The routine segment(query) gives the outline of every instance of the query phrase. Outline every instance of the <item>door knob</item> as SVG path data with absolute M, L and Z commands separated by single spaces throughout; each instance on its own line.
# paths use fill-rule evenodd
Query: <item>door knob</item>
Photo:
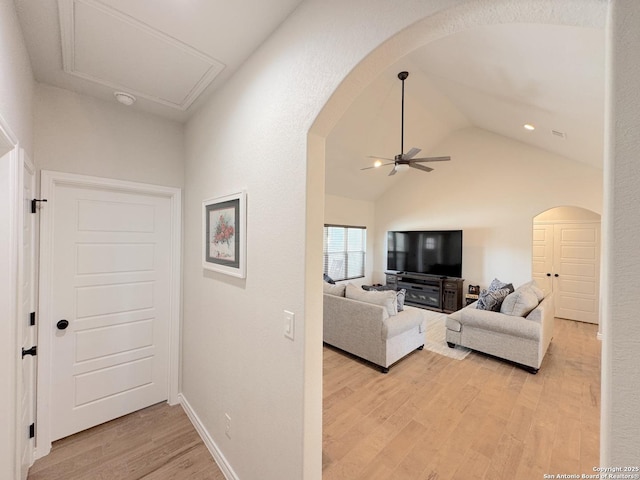
M 68 327 L 69 323 L 68 320 L 64 319 L 60 320 L 59 320 L 56 325 L 59 330 L 64 330 Z
M 551 277 L 551 273 L 547 273 L 546 275 L 547 277 Z
M 554 274 L 554 277 L 559 277 L 559 274 L 555 273 L 557 274 Z

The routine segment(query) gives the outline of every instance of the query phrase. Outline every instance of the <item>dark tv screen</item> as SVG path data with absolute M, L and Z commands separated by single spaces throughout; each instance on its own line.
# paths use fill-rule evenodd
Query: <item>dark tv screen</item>
M 462 230 L 450 230 L 448 231 L 389 231 L 387 241 L 387 270 L 392 271 L 462 278 Z

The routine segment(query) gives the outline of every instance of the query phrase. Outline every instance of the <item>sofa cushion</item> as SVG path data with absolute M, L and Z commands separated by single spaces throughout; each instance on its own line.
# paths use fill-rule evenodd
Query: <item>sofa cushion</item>
M 500 309 L 500 312 L 507 315 L 521 317 L 526 317 L 532 310 L 536 308 L 539 302 L 538 298 L 531 288 L 519 289 L 508 295 L 504 300 Z
M 500 311 L 501 304 L 504 300 L 510 293 L 509 288 L 504 288 L 492 291 L 488 290 L 484 290 L 480 293 L 476 307 L 478 309 L 483 310 L 496 311 Z
M 345 295 L 345 285 L 343 284 L 331 284 L 325 281 L 324 283 L 323 281 L 323 293 L 325 293 L 337 296 L 344 297 Z
M 361 289 L 350 283 L 346 285 L 345 296 L 351 299 L 373 304 L 384 306 L 390 316 L 396 315 L 398 313 L 397 306 L 397 297 L 396 292 L 392 290 L 382 291 L 366 291 Z
M 513 336 L 537 340 L 540 338 L 540 324 L 523 318 L 518 318 L 497 312 L 493 312 L 474 309 L 463 309 L 462 312 L 460 322 L 465 328 L 469 327 L 496 332 Z
M 544 297 L 544 293 L 542 289 L 540 289 L 534 279 L 520 286 L 515 290 L 529 290 L 533 292 L 536 296 L 538 300 L 538 303 L 542 301 Z

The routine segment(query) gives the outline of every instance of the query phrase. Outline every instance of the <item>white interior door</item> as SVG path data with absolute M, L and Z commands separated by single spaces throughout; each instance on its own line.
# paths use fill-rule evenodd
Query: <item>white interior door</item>
M 573 223 L 556 223 L 554 227 L 554 284 L 556 311 L 557 317 L 598 324 L 599 314 L 599 278 L 600 256 L 600 225 L 596 223 L 577 224 Z
M 544 291 L 545 295 L 552 291 L 553 285 L 551 272 L 553 271 L 553 236 L 554 230 L 553 225 L 547 224 L 542 225 L 534 225 L 533 230 L 532 271 L 532 276 L 540 288 Z
M 49 211 L 52 244 L 50 248 L 50 324 L 43 327 L 51 330 L 51 384 L 50 439 L 55 440 L 167 399 L 169 368 L 169 317 L 171 298 L 171 214 L 170 201 L 167 197 L 133 193 L 110 188 L 79 186 L 61 183 L 56 185 L 46 206 Z
M 36 344 L 35 327 L 32 323 L 31 315 L 35 310 L 35 261 L 35 216 L 31 211 L 31 201 L 35 196 L 35 171 L 29 162 L 23 161 L 22 183 L 23 187 L 22 195 L 23 203 L 20 259 L 21 263 L 19 276 L 20 288 L 19 323 L 21 348 L 26 351 Z M 19 377 L 20 391 L 19 408 L 20 420 L 18 430 L 18 435 L 20 458 L 20 471 L 22 480 L 26 479 L 34 456 L 34 440 L 30 433 L 30 427 L 35 421 L 35 370 L 36 362 L 34 356 L 27 355 L 22 358 L 22 368 Z

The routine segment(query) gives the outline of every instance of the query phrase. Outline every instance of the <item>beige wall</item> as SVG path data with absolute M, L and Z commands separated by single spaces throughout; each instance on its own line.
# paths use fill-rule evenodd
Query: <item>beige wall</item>
M 321 310 L 318 306 L 321 295 L 321 250 L 318 246 L 323 219 L 322 175 L 318 175 L 324 138 L 370 78 L 413 48 L 460 29 L 494 22 L 539 21 L 593 26 L 602 21 L 603 3 L 596 1 L 581 2 L 581 8 L 563 1 L 550 0 L 547 9 L 531 8 L 534 2 L 496 1 L 405 1 L 402 8 L 390 9 L 384 0 L 356 0 L 349 2 L 312 0 L 305 2 L 188 123 L 186 133 L 185 274 L 184 343 L 184 393 L 225 458 L 241 478 L 283 479 L 288 478 L 320 479 L 321 475 Z M 247 279 L 241 280 L 203 271 L 200 262 L 201 228 L 201 200 L 244 189 L 248 191 L 248 230 Z M 282 316 L 285 309 L 296 313 L 296 342 L 284 338 Z M 225 437 L 225 412 L 233 417 L 232 438 Z M 397 32 L 402 32 L 366 58 L 369 53 Z M 437 10 L 451 8 L 446 14 L 430 16 Z
M 182 187 L 184 183 L 184 140 L 182 124 L 152 115 L 135 111 L 115 102 L 108 102 L 39 83 L 36 89 L 35 114 L 35 150 L 34 159 L 37 169 L 51 170 L 167 186 Z
M 556 206 L 573 205 L 602 212 L 602 171 L 478 128 L 468 128 L 453 133 L 438 146 L 436 151 L 453 157 L 451 162 L 438 164 L 433 172 L 427 174 L 413 170 L 402 173 L 404 180 L 376 201 L 376 256 L 374 270 L 374 281 L 382 281 L 386 262 L 386 232 L 390 230 L 463 230 L 463 277 L 467 283 L 487 286 L 494 277 L 519 285 L 531 279 L 532 226 L 533 218 L 540 212 Z
M 34 82 L 30 62 L 20 28 L 13 0 L 0 0 L 0 116 L 30 157 L 33 152 L 33 138 L 32 127 Z
M 640 416 L 637 411 L 640 401 L 640 325 L 638 319 L 637 286 L 640 275 L 640 258 L 638 246 L 640 235 L 640 217 L 638 206 L 640 175 L 638 160 L 640 156 L 640 95 L 640 55 L 640 3 L 635 0 L 612 0 L 608 33 L 609 47 L 607 88 L 608 114 L 606 119 L 607 137 L 605 163 L 605 182 L 606 188 L 603 232 L 605 255 L 603 266 L 604 299 L 602 308 L 604 313 L 603 328 L 601 465 L 614 467 L 637 466 L 640 458 Z

